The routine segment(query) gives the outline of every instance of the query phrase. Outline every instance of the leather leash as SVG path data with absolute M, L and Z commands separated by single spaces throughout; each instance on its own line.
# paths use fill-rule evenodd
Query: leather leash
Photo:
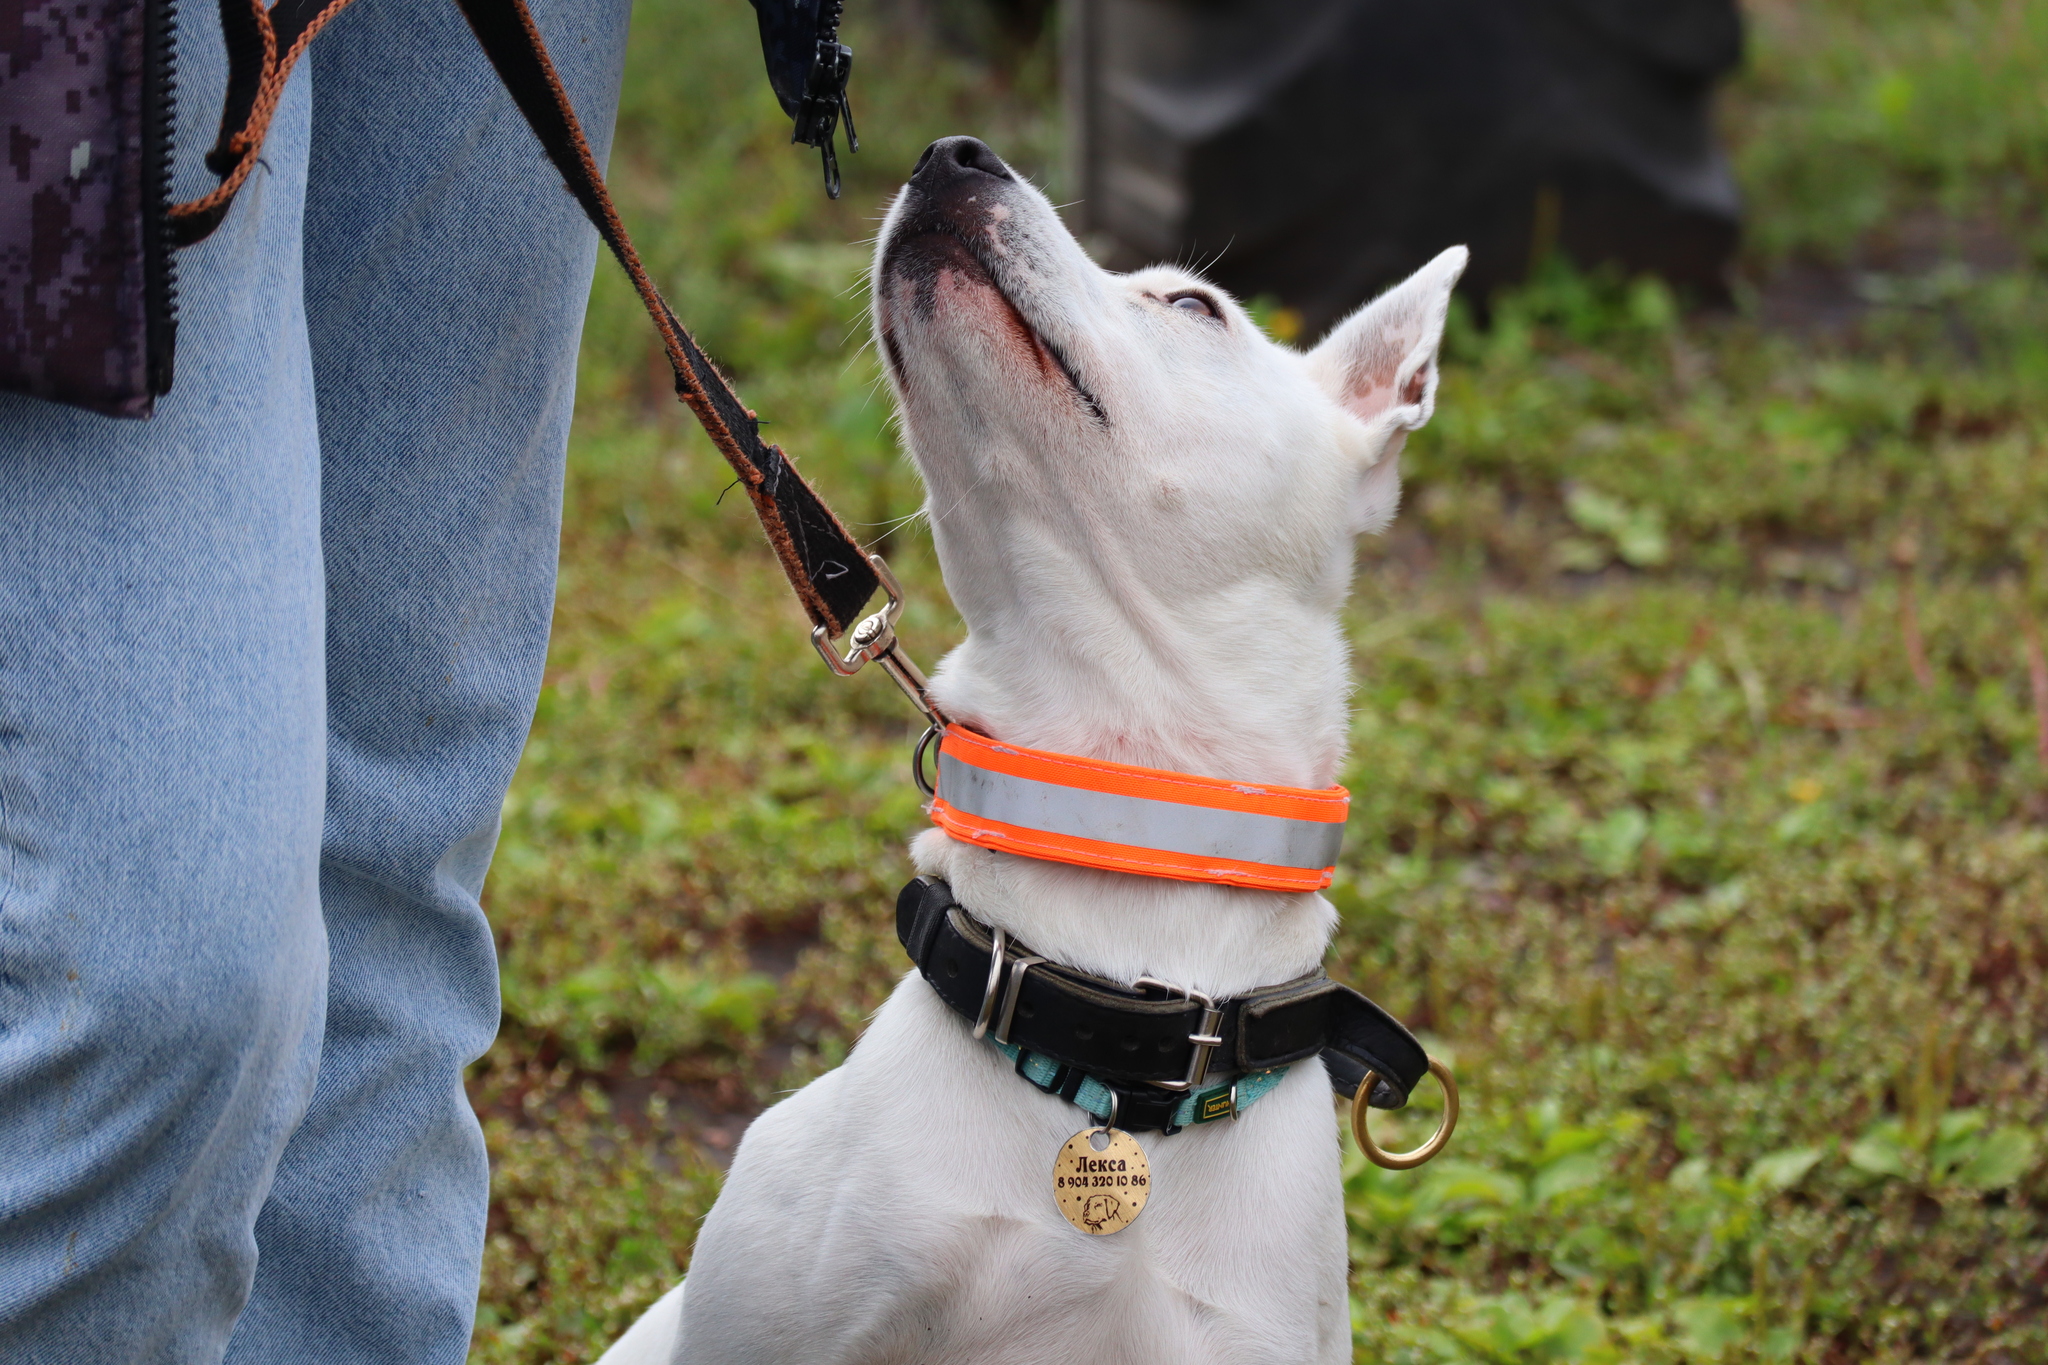
M 900 590 L 880 557 L 866 552 L 778 446 L 762 441 L 756 419 L 691 336 L 651 280 L 618 214 L 598 165 L 525 0 L 455 0 L 522 115 L 579 204 L 627 275 L 661 338 L 677 393 L 740 479 L 777 559 L 813 627 L 813 643 L 836 673 L 848 676 L 869 662 L 878 662 L 931 722 L 938 723 L 922 674 L 900 650 L 893 627 L 903 604 Z M 206 162 L 221 182 L 212 192 L 169 209 L 173 242 L 180 247 L 202 241 L 219 226 L 254 167 L 291 70 L 316 35 L 352 0 L 281 0 L 267 9 L 260 0 L 220 0 L 231 69 L 220 134 Z M 889 595 L 884 609 L 855 623 L 879 587 Z M 841 657 L 830 642 L 851 632 L 850 650 Z

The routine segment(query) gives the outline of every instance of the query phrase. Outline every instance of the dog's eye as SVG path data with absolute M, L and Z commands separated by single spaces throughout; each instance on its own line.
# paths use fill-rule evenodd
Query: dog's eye
M 1190 292 L 1185 292 L 1168 297 L 1168 302 L 1171 307 L 1212 318 L 1220 318 L 1220 312 L 1212 300 L 1202 294 Z

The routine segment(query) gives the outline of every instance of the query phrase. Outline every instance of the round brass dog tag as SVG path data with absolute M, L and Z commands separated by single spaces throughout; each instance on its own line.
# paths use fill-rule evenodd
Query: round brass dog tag
M 1062 1214 L 1079 1230 L 1092 1235 L 1111 1235 L 1130 1225 L 1143 1209 L 1149 1194 L 1149 1162 L 1133 1134 L 1113 1128 L 1095 1126 L 1073 1135 L 1061 1148 L 1053 1168 L 1055 1200 Z M 1107 1137 L 1106 1145 L 1098 1149 L 1093 1141 L 1099 1134 Z

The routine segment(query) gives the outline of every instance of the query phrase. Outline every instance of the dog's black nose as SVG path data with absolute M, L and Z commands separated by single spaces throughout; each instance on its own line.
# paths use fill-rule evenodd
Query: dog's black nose
M 911 182 L 921 188 L 930 189 L 976 175 L 985 175 L 1006 181 L 1015 180 L 1012 172 L 986 144 L 970 136 L 954 136 L 935 141 L 925 149 L 912 173 Z

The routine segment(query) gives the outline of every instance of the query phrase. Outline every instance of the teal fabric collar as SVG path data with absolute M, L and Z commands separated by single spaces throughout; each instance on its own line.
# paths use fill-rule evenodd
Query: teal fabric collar
M 1186 1095 L 1175 1109 L 1165 1131 L 1236 1117 L 1278 1084 L 1290 1068 L 1283 1066 L 1242 1076 L 1231 1082 L 1207 1088 Z M 1013 1062 L 1018 1073 L 1042 1090 L 1057 1092 L 1060 1063 L 989 1036 L 985 1040 Z M 1102 1123 L 1110 1120 L 1114 1096 L 1110 1088 L 1092 1076 L 1085 1078 L 1071 1097 L 1072 1102 Z

